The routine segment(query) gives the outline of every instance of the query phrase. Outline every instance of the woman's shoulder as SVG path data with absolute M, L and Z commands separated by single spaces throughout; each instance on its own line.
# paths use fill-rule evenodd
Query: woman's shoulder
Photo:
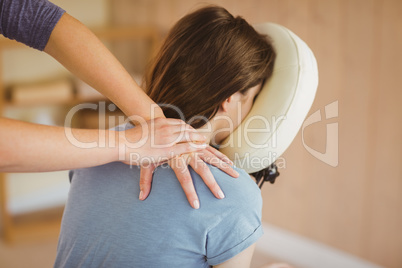
M 238 195 L 245 197 L 249 194 L 255 195 L 261 198 L 261 192 L 255 181 L 245 170 L 238 168 L 234 166 L 233 168 L 239 173 L 239 177 L 235 178 L 230 176 L 221 170 L 217 167 L 209 165 L 210 169 L 212 173 L 216 179 L 218 184 L 222 187 Z
M 263 233 L 261 225 L 262 200 L 261 191 L 255 182 L 244 170 L 237 168 L 234 169 L 239 173 L 239 178 L 233 178 L 227 175 L 216 167 L 211 167 L 212 172 L 226 196 L 224 199 L 215 201 L 216 208 L 212 208 L 219 212 L 214 215 L 218 220 L 208 232 L 207 237 L 207 260 L 210 265 L 217 265 L 233 257 L 241 252 L 257 241 Z
M 220 200 L 214 197 L 202 179 L 194 170 L 190 169 L 190 170 L 197 193 L 200 199 L 201 207 L 215 207 L 216 209 L 220 208 L 225 213 L 230 213 L 230 211 L 237 211 L 241 213 L 241 211 L 250 210 L 258 214 L 261 212 L 262 204 L 261 191 L 253 179 L 242 169 L 234 167 L 235 170 L 239 173 L 239 177 L 234 178 L 224 172 L 217 167 L 210 165 L 208 165 L 216 181 L 224 193 L 225 198 Z

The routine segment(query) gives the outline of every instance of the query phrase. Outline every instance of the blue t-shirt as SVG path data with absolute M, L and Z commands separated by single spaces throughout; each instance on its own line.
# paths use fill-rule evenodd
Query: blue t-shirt
M 262 234 L 261 219 L 262 200 L 260 191 L 256 184 L 244 170 L 235 168 L 241 176 L 234 179 L 214 166 L 209 167 L 216 180 L 224 192 L 226 197 L 220 200 L 214 197 L 200 177 L 190 167 L 190 173 L 200 200 L 200 209 L 196 210 L 191 208 L 181 187 L 172 169 L 166 164 L 157 168 L 154 174 L 150 196 L 144 201 L 138 200 L 140 169 L 118 162 L 95 167 L 77 170 L 70 173 L 71 187 L 62 222 L 55 267 L 105 267 L 109 268 L 134 267 L 154 268 L 169 267 L 208 267 L 219 264 L 233 257 L 257 241 Z
M 51 33 L 59 20 L 65 11 L 59 7 L 48 1 L 44 0 L 0 0 L 0 33 L 9 39 L 13 39 L 39 50 L 43 50 L 47 43 Z

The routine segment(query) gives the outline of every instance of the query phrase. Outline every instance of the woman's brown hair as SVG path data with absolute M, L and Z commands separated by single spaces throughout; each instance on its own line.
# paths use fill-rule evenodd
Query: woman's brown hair
M 260 35 L 241 17 L 233 17 L 225 8 L 214 6 L 209 6 L 200 9 L 180 19 L 170 31 L 145 78 L 145 86 L 149 95 L 156 103 L 172 105 L 180 109 L 186 121 L 190 120 L 193 127 L 198 128 L 205 124 L 205 120 L 193 118 L 204 118 L 211 119 L 217 112 L 221 103 L 233 94 L 239 91 L 244 94 L 250 88 L 262 82 L 271 76 L 275 57 L 275 52 L 265 36 Z M 175 110 L 162 106 L 165 116 L 169 118 L 181 118 Z

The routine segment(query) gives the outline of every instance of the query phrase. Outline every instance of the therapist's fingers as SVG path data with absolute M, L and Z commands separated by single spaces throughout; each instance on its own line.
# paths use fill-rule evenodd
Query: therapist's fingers
M 178 143 L 173 146 L 166 148 L 161 149 L 160 154 L 160 155 L 164 155 L 166 157 L 155 157 L 154 165 L 155 164 L 160 165 L 160 163 L 163 163 L 167 161 L 183 155 L 187 155 L 190 153 L 205 149 L 208 145 L 206 144 L 196 144 L 185 142 L 181 143 Z
M 139 199 L 141 200 L 145 200 L 148 196 L 150 192 L 151 189 L 153 172 L 155 170 L 156 166 L 152 164 L 148 164 L 150 165 L 142 166 L 141 165 L 140 176 L 140 190 Z
M 223 161 L 229 164 L 229 165 L 233 165 L 233 162 L 224 154 L 218 150 L 212 147 L 213 146 L 208 146 L 206 149 L 213 154 L 218 158 Z
M 187 142 L 182 142 L 184 143 L 179 143 L 167 149 L 171 155 L 172 157 L 179 156 L 183 154 L 188 154 L 197 151 L 203 150 L 208 147 L 208 145 L 204 143 L 200 144 L 189 143 Z
M 201 143 L 205 143 L 207 139 L 205 136 L 197 132 L 196 130 L 192 129 L 185 129 L 184 131 L 180 130 L 179 131 L 172 134 L 172 136 L 176 135 L 179 137 L 174 141 L 177 143 L 184 142 Z
M 184 158 L 179 156 L 170 160 L 169 163 L 175 173 L 175 174 L 181 185 L 189 203 L 194 209 L 199 209 L 200 205 L 200 203 L 194 187 L 194 185 L 186 162 Z
M 204 161 L 199 158 L 197 153 L 190 155 L 190 159 L 189 163 L 190 165 L 198 175 L 202 178 L 204 182 L 211 191 L 215 196 L 217 198 L 222 199 L 225 197 L 224 194 L 219 186 L 216 181 L 208 166 Z
M 239 175 L 239 173 L 233 169 L 233 167 L 225 161 L 222 160 L 210 151 L 205 149 L 198 152 L 197 153 L 197 154 L 201 160 L 218 168 L 226 173 L 231 176 L 237 178 Z

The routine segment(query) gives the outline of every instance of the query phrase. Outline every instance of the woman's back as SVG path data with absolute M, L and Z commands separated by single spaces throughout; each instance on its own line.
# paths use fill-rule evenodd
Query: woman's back
M 227 197 L 222 200 L 216 199 L 197 174 L 190 170 L 200 201 L 200 210 L 195 210 L 190 207 L 173 171 L 166 164 L 157 168 L 154 175 L 151 195 L 144 201 L 138 201 L 140 169 L 117 162 L 101 166 L 78 170 L 71 173 L 71 188 L 63 219 L 55 267 L 206 267 L 219 264 L 231 258 L 257 241 L 262 234 L 261 223 L 261 209 L 262 203 L 260 191 L 253 180 L 243 170 L 237 169 L 240 175 L 236 180 L 213 166 L 208 166 Z

